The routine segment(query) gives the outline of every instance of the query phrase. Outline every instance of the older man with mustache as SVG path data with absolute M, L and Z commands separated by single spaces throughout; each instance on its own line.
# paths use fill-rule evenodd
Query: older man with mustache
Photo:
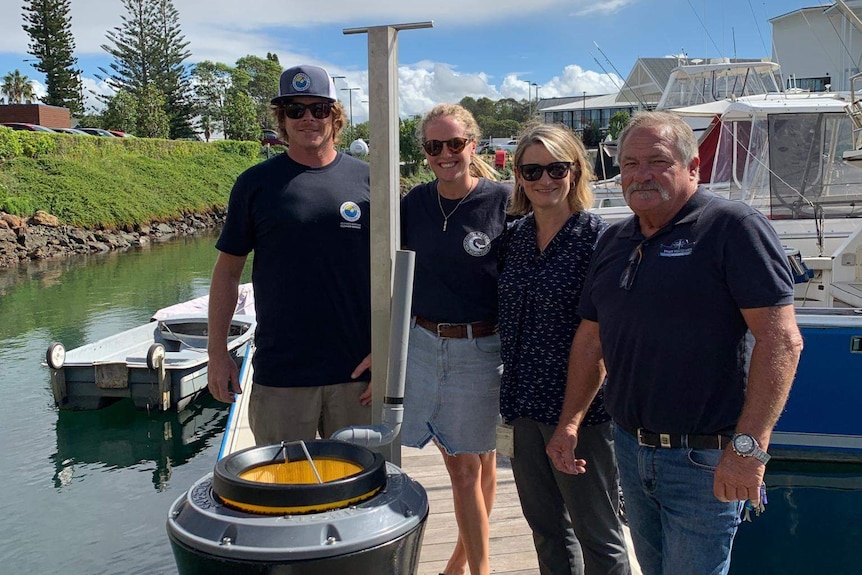
M 595 373 L 607 368 L 606 407 L 614 420 L 616 453 L 636 555 L 645 575 L 723 574 L 729 571 L 731 546 L 746 501 L 759 506 L 771 431 L 786 401 L 803 343 L 794 318 L 791 271 L 777 236 L 765 216 L 749 207 L 698 189 L 699 161 L 695 135 L 680 118 L 665 112 L 637 114 L 619 139 L 619 160 L 625 197 L 635 215 L 610 227 L 597 243 L 578 308 L 582 319 L 571 348 L 563 416 L 546 450 L 558 468 L 567 473 L 588 473 L 586 460 L 576 458 L 578 430 L 597 388 Z

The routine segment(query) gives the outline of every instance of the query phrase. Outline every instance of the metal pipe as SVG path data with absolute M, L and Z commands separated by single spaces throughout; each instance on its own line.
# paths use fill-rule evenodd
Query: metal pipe
M 399 432 L 403 418 L 403 399 L 404 395 L 412 299 L 415 252 L 407 250 L 397 250 L 395 255 L 393 291 L 392 295 L 389 348 L 386 378 L 386 391 L 383 400 L 382 424 L 367 426 L 353 426 L 336 431 L 331 438 L 369 447 L 382 447 L 394 441 Z

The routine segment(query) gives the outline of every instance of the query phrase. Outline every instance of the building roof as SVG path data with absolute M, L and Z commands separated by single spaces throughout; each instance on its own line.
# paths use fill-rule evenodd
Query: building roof
M 638 102 L 617 101 L 617 93 L 598 96 L 588 96 L 585 98 L 579 97 L 574 101 L 560 105 L 547 107 L 540 109 L 542 113 L 569 111 L 577 111 L 587 109 L 603 109 L 608 108 L 631 107 L 638 108 Z

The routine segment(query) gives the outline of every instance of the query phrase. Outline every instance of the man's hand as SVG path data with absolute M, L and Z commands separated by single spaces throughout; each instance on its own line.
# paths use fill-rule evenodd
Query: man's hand
M 372 357 L 369 353 L 354 370 L 351 374 L 351 379 L 356 379 L 371 368 L 372 364 Z M 370 406 L 372 403 L 372 383 L 369 381 L 368 385 L 363 393 L 359 397 L 360 404 L 364 406 Z
M 363 406 L 370 406 L 372 403 L 372 385 L 370 381 L 366 388 L 363 392 L 359 397 L 360 404 Z
M 208 364 L 207 376 L 208 378 L 208 388 L 213 397 L 221 402 L 230 403 L 234 403 L 236 394 L 242 393 L 239 381 L 239 371 L 234 361 L 225 348 L 223 353 L 210 354 Z
M 560 423 L 555 430 L 546 448 L 546 453 L 558 470 L 565 473 L 575 475 L 586 472 L 586 461 L 583 459 L 576 459 L 575 450 L 577 446 L 577 428 L 574 426 Z
M 726 502 L 738 500 L 743 501 L 750 500 L 755 508 L 760 502 L 760 488 L 763 481 L 766 466 L 754 457 L 744 457 L 737 455 L 729 445 L 724 451 L 715 472 L 714 485 L 714 494 L 719 501 Z

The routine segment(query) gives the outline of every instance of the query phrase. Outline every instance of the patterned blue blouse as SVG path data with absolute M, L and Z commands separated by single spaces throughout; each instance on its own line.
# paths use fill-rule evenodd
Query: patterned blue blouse
M 568 358 L 573 337 L 581 319 L 576 312 L 587 269 L 597 238 L 607 225 L 600 217 L 590 212 L 581 212 L 571 216 L 542 253 L 537 247 L 535 218 L 531 214 L 513 223 L 505 235 L 501 247 L 501 271 L 498 283 L 499 305 L 499 319 L 504 369 L 501 386 L 501 413 L 504 420 L 510 422 L 519 417 L 525 417 L 541 423 L 556 425 L 559 421 L 565 392 Z M 603 408 L 603 385 L 586 414 L 583 425 L 599 424 L 611 419 Z

